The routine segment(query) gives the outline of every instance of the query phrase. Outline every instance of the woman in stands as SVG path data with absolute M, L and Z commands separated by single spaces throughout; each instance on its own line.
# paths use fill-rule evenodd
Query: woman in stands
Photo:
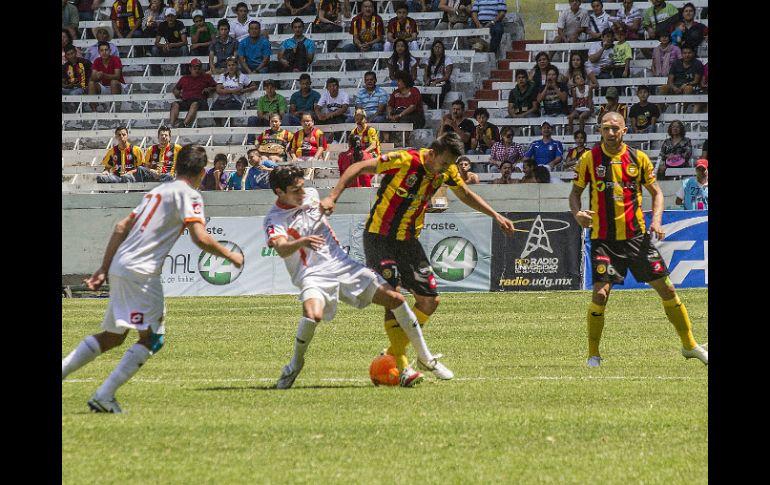
M 442 86 L 437 105 L 432 96 L 426 97 L 425 104 L 431 109 L 435 109 L 440 108 L 446 94 L 451 88 L 451 75 L 453 71 L 453 60 L 445 54 L 445 48 L 442 40 L 436 39 L 433 43 L 431 49 L 431 55 L 422 62 L 425 68 L 424 75 L 424 86 Z
M 362 141 L 360 136 L 352 134 L 349 138 L 349 149 L 339 154 L 337 161 L 340 176 L 354 163 L 369 159 L 376 158 L 367 150 L 362 149 Z M 372 187 L 371 181 L 373 174 L 361 174 L 350 182 L 346 187 Z
M 686 130 L 684 124 L 679 120 L 675 120 L 670 123 L 668 130 L 669 138 L 663 142 L 660 152 L 660 157 L 658 163 L 658 179 L 664 179 L 667 167 L 678 168 L 687 165 L 692 155 L 692 141 L 686 136 Z
M 682 6 L 681 17 L 685 24 L 685 28 L 683 38 L 684 44 L 692 46 L 696 53 L 699 47 L 708 35 L 708 28 L 703 24 L 694 20 L 695 14 L 695 6 L 690 1 Z
M 599 87 L 598 80 L 592 71 L 587 71 L 585 65 L 585 59 L 580 52 L 572 52 L 567 72 L 567 85 L 570 90 L 576 85 L 574 78 L 576 73 L 580 73 L 592 91 Z
M 260 159 L 266 159 L 278 163 L 287 162 L 287 152 L 294 137 L 292 133 L 285 129 L 281 129 L 281 115 L 278 113 L 271 113 L 269 121 L 271 126 L 256 138 L 256 144 Z
M 539 52 L 536 56 L 536 62 L 532 69 L 528 72 L 529 79 L 533 81 L 537 90 L 539 90 L 546 85 L 547 71 L 548 67 L 552 65 L 549 56 L 546 52 Z M 558 82 L 567 82 L 567 78 L 564 74 L 559 74 Z
M 408 43 L 403 39 L 396 39 L 394 46 L 393 53 L 388 60 L 389 77 L 391 81 L 390 86 L 397 86 L 396 74 L 401 71 L 408 72 L 413 80 L 416 79 L 418 61 L 409 51 Z
M 226 71 L 216 79 L 217 84 L 216 88 L 217 98 L 211 106 L 211 110 L 239 110 L 242 108 L 244 99 L 242 95 L 254 91 L 257 87 L 256 83 L 250 80 L 245 74 L 241 73 L 236 57 L 230 57 L 226 63 Z M 217 125 L 222 127 L 223 118 L 215 118 Z
M 631 40 L 644 39 L 644 32 L 642 27 L 643 11 L 638 7 L 634 6 L 634 0 L 623 0 L 623 5 L 617 12 L 613 22 L 615 28 L 625 25 L 627 29 L 627 40 Z
M 522 163 L 519 162 L 524 158 L 527 146 L 513 142 L 513 129 L 510 125 L 502 128 L 499 141 L 493 144 L 491 150 L 488 171 L 494 173 L 499 173 L 502 162 L 507 161 L 513 163 L 513 171 L 522 171 Z
M 350 136 L 359 136 L 366 151 L 373 154 L 376 156 L 380 156 L 380 144 L 377 131 L 375 128 L 368 125 L 366 112 L 361 108 L 356 108 L 354 116 L 354 120 L 357 126 L 350 132 Z
M 412 123 L 415 129 L 422 129 L 425 125 L 425 120 L 422 97 L 418 89 L 414 87 L 412 77 L 406 72 L 402 71 L 397 74 L 397 86 L 391 94 L 386 109 L 386 117 L 388 121 L 395 123 Z

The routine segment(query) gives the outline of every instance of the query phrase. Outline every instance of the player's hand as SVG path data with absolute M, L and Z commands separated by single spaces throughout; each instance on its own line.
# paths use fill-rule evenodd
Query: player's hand
M 498 214 L 496 221 L 500 227 L 505 233 L 509 234 L 513 234 L 515 229 L 514 224 L 511 220 Z
M 84 284 L 91 290 L 96 290 L 101 287 L 105 280 L 107 275 L 107 271 L 102 268 L 100 268 L 94 272 L 90 278 L 83 280 Z
M 592 224 L 592 217 L 595 212 L 590 210 L 583 210 L 579 211 L 575 214 L 575 218 L 579 225 L 584 228 L 591 228 Z
M 329 215 L 334 211 L 336 204 L 331 198 L 332 197 L 327 196 L 318 203 L 324 215 Z
M 230 256 L 227 259 L 231 261 L 237 268 L 241 268 L 243 264 L 244 259 L 243 255 L 239 253 L 231 252 Z
M 323 237 L 319 235 L 312 235 L 301 238 L 302 243 L 300 244 L 303 246 L 309 247 L 314 250 L 318 250 L 325 245 L 325 241 Z
M 665 236 L 665 233 L 661 227 L 659 222 L 652 222 L 649 228 L 649 231 L 656 236 L 658 240 L 663 240 Z

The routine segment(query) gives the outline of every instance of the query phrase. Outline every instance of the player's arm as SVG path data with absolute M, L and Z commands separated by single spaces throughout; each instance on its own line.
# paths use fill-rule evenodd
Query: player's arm
M 278 236 L 272 239 L 268 242 L 268 246 L 274 248 L 281 258 L 286 258 L 298 250 L 303 247 L 309 247 L 314 250 L 320 249 L 325 243 L 325 242 L 322 236 L 313 234 L 289 241 L 286 236 Z
M 514 225 L 512 221 L 498 213 L 482 198 L 477 194 L 469 189 L 465 183 L 450 187 L 456 196 L 465 204 L 470 207 L 491 217 L 496 221 L 503 231 L 507 233 L 512 234 L 514 230 Z
M 569 196 L 569 204 L 570 210 L 579 225 L 584 228 L 590 228 L 592 224 L 592 216 L 595 212 L 588 210 L 581 210 L 581 196 L 585 188 L 573 183 L 573 186 Z
M 332 212 L 338 199 L 348 184 L 361 174 L 375 174 L 377 165 L 379 158 L 375 158 L 355 163 L 350 166 L 341 176 L 338 182 L 329 195 L 320 201 L 321 209 L 326 212 Z
M 661 240 L 665 237 L 665 233 L 662 228 L 662 216 L 664 205 L 664 196 L 662 191 L 656 180 L 653 180 L 652 183 L 644 186 L 652 196 L 652 218 L 649 230 L 655 233 L 658 239 Z
M 194 221 L 188 224 L 189 233 L 193 242 L 201 249 L 215 256 L 224 258 L 232 262 L 236 267 L 240 268 L 243 263 L 243 255 L 238 253 L 234 253 L 223 246 L 207 233 L 202 222 Z
M 101 266 L 89 278 L 83 281 L 90 290 L 97 290 L 104 283 L 110 266 L 114 256 L 118 249 L 132 229 L 135 223 L 135 218 L 132 213 L 117 223 L 108 243 L 105 252 Z

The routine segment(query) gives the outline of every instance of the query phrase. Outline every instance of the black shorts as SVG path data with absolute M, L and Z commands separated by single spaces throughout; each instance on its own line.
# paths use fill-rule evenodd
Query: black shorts
M 437 283 L 431 266 L 421 244 L 415 239 L 400 241 L 366 231 L 363 238 L 366 261 L 366 265 L 378 273 L 393 287 L 400 286 L 422 296 L 438 296 Z
M 198 102 L 198 111 L 207 111 L 209 108 L 207 100 L 203 98 L 199 99 L 195 99 L 183 100 L 174 101 L 180 105 L 180 111 L 189 111 L 190 107 L 194 102 Z
M 660 253 L 651 242 L 651 237 L 649 233 L 629 240 L 617 241 L 591 240 L 591 253 L 593 282 L 610 282 L 616 284 L 623 284 L 629 268 L 636 281 L 648 282 L 670 275 L 667 266 Z

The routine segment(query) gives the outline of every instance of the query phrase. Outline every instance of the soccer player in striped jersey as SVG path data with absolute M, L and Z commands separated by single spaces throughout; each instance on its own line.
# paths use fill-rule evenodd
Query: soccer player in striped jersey
M 268 212 L 264 224 L 268 246 L 274 248 L 283 259 L 294 285 L 299 289 L 304 313 L 299 322 L 295 341 L 294 354 L 289 364 L 284 367 L 276 385 L 277 389 L 289 389 L 304 366 L 304 355 L 314 335 L 317 324 L 322 320 L 331 320 L 336 312 L 339 299 L 357 308 L 363 308 L 373 303 L 383 306 L 395 316 L 398 326 L 404 330 L 423 361 L 430 362 L 435 360 L 424 341 L 417 318 L 406 303 L 404 297 L 396 291 L 377 273 L 350 258 L 342 248 L 319 205 L 319 197 L 316 188 L 304 188 L 303 170 L 294 164 L 274 169 L 269 176 L 270 186 L 278 197 L 276 203 Z M 422 381 L 424 375 L 407 367 L 401 369 L 400 387 L 412 387 Z M 446 373 L 451 372 L 436 362 L 437 368 Z
M 506 233 L 513 234 L 514 224 L 490 207 L 488 203 L 469 189 L 460 176 L 456 161 L 464 152 L 464 145 L 457 133 L 449 132 L 437 138 L 427 149 L 398 151 L 353 164 L 341 177 L 334 189 L 321 203 L 323 209 L 330 212 L 349 182 L 362 173 L 378 173 L 384 175 L 375 201 L 365 226 L 364 247 L 367 265 L 379 273 L 395 288 L 402 286 L 412 292 L 416 301 L 413 309 L 422 327 L 438 307 L 439 299 L 436 281 L 429 261 L 418 239 L 424 222 L 425 209 L 435 191 L 446 183 L 464 204 L 493 218 Z M 385 328 L 391 344 L 386 352 L 395 357 L 399 371 L 409 365 L 406 355 L 407 338 L 389 310 L 385 312 Z M 427 363 L 418 355 L 417 366 L 425 370 L 431 370 L 439 379 L 451 379 L 454 375 L 436 366 L 436 360 Z
M 696 358 L 708 365 L 708 352 L 696 342 L 692 334 L 692 326 L 686 308 L 677 295 L 664 260 L 652 242 L 653 233 L 661 241 L 665 235 L 662 226 L 664 195 L 657 182 L 653 164 L 643 151 L 631 148 L 622 141 L 627 129 L 623 116 L 615 112 L 607 112 L 600 123 L 602 142 L 582 155 L 577 166 L 577 174 L 569 200 L 570 210 L 579 224 L 585 228 L 590 228 L 593 293 L 587 316 L 588 342 L 589 351 L 587 363 L 588 367 L 599 367 L 602 361 L 599 345 L 604 325 L 604 311 L 613 284 L 622 284 L 629 269 L 638 282 L 646 282 L 656 290 L 661 298 L 666 315 L 677 331 L 682 344 L 681 354 L 686 358 Z M 652 195 L 652 221 L 647 232 L 642 211 L 642 186 Z M 590 210 L 581 210 L 581 193 L 590 184 Z
M 141 203 L 126 217 L 118 222 L 106 248 L 102 264 L 84 283 L 92 291 L 100 288 L 109 273 L 110 299 L 102 325 L 103 332 L 86 337 L 75 349 L 62 360 L 62 379 L 103 353 L 122 344 L 131 330 L 138 330 L 139 341 L 128 349 L 117 366 L 88 402 L 89 408 L 95 412 L 122 413 L 114 392 L 132 377 L 149 358 L 160 350 L 164 342 L 165 305 L 160 275 L 164 260 L 185 227 L 189 230 L 192 241 L 204 251 L 228 260 L 239 268 L 243 263 L 243 255 L 231 251 L 220 244 L 206 232 L 202 196 L 196 189 L 204 176 L 207 157 L 205 149 L 197 145 L 187 145 L 178 152 L 176 167 L 177 180 L 159 185 L 144 196 Z

